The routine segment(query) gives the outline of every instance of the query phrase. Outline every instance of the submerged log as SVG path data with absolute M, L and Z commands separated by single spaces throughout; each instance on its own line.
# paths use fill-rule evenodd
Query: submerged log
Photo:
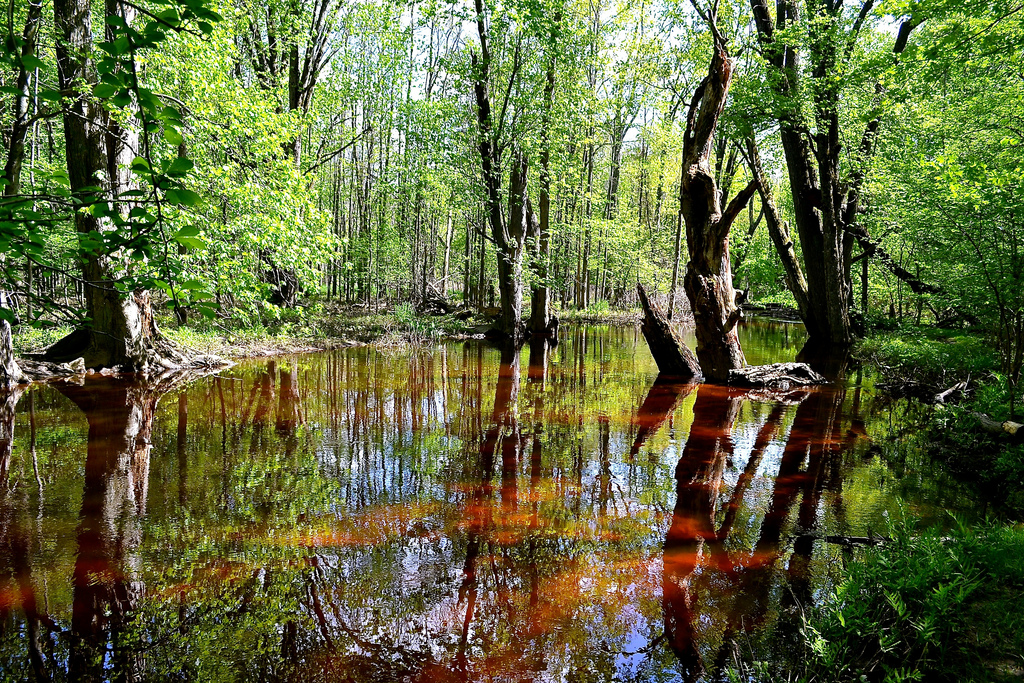
M 649 299 L 642 285 L 637 283 L 637 292 L 644 311 L 644 317 L 641 328 L 661 375 L 686 381 L 702 379 L 701 369 L 696 357 L 682 341 L 660 309 Z
M 814 371 L 808 364 L 792 362 L 748 367 L 729 371 L 729 384 L 742 387 L 768 387 L 782 390 L 786 390 L 794 386 L 806 386 L 827 383 L 826 378 Z

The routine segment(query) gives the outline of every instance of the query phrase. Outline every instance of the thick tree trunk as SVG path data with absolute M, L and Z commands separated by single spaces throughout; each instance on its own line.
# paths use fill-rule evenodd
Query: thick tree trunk
M 873 3 L 864 3 L 848 34 L 843 27 L 843 3 L 816 3 L 808 5 L 810 70 L 801 65 L 802 54 L 794 47 L 782 42 L 776 32 L 787 30 L 799 20 L 796 0 L 778 0 L 774 20 L 766 0 L 749 0 L 762 51 L 774 72 L 768 80 L 781 104 L 778 119 L 793 200 L 795 221 L 802 248 L 808 296 L 804 319 L 812 339 L 818 345 L 847 347 L 854 339 L 850 308 L 853 296 L 850 284 L 851 251 L 866 162 L 879 126 L 877 117 L 868 123 L 853 173 L 845 182 L 839 175 L 841 148 L 839 132 L 840 72 L 846 67 L 855 42 Z M 805 114 L 800 110 L 802 78 L 808 71 L 819 85 L 814 87 L 813 142 Z M 911 31 L 921 22 L 912 16 L 903 20 L 892 52 L 897 59 L 904 49 Z M 864 245 L 865 232 L 855 237 Z
M 662 376 L 685 382 L 702 379 L 701 367 L 693 353 L 688 349 L 659 308 L 650 301 L 644 288 L 638 284 L 637 292 L 645 314 L 641 330 Z
M 728 238 L 732 223 L 756 190 L 756 183 L 751 183 L 735 197 L 723 211 L 721 205 L 723 201 L 710 162 L 716 126 L 725 105 L 733 68 L 722 40 L 717 39 L 708 75 L 698 87 L 691 101 L 684 138 L 683 163 L 680 193 L 680 212 L 685 223 L 689 261 L 684 279 L 684 285 L 695 321 L 697 342 L 696 354 L 705 375 L 711 380 L 726 382 L 730 370 L 744 367 L 746 363 L 735 328 L 741 314 L 733 287 Z
M 524 154 L 517 152 L 512 167 L 509 185 L 509 218 L 505 231 L 495 236 L 495 241 L 498 246 L 498 283 L 501 313 L 500 318 L 500 330 L 516 347 L 523 341 L 525 328 L 522 318 L 523 290 L 523 267 L 525 243 L 529 219 L 526 197 L 528 172 L 528 163 Z
M 88 444 L 82 500 L 78 529 L 79 551 L 73 574 L 71 632 L 73 645 L 68 660 L 69 671 L 76 680 L 102 680 L 104 675 L 101 663 L 106 656 L 131 681 L 140 674 L 144 656 L 129 645 L 130 638 L 123 635 L 144 591 L 144 585 L 132 568 L 137 562 L 136 552 L 142 537 L 141 520 L 146 513 L 153 418 L 163 387 L 120 380 L 100 379 L 83 385 L 61 384 L 57 387 L 84 412 L 89 424 Z
M 115 287 L 113 275 L 115 268 L 108 255 L 90 252 L 82 258 L 82 270 L 86 307 L 90 321 L 85 335 L 79 334 L 56 346 L 60 350 L 48 355 L 50 360 L 68 360 L 82 356 L 89 368 L 108 367 L 145 372 L 157 367 L 170 367 L 181 360 L 161 351 L 162 342 L 156 329 L 148 294 L 142 291 L 123 296 Z M 109 199 L 117 205 L 119 193 L 126 189 L 127 171 L 122 165 L 130 160 L 131 146 L 126 143 L 102 106 L 89 95 L 81 95 L 64 109 L 64 120 L 66 156 L 71 191 L 86 197 L 87 188 L 96 186 L 105 175 L 108 183 L 105 193 L 96 199 Z M 90 57 L 92 46 L 91 0 L 54 0 L 55 27 L 58 39 L 56 48 L 60 86 L 63 92 L 79 92 L 82 84 L 96 83 L 96 73 Z M 75 215 L 76 230 L 82 235 L 114 229 L 107 222 L 79 210 Z

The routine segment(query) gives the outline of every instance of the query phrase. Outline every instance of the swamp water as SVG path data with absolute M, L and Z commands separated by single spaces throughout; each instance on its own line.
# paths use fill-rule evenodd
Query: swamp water
M 642 336 L 633 328 L 569 327 L 558 347 L 528 346 L 513 360 L 475 340 L 425 350 L 361 348 L 248 362 L 180 388 L 91 376 L 79 385 L 36 386 L 17 402 L 13 444 L 0 445 L 0 679 L 457 681 L 461 680 L 715 680 L 734 655 L 781 653 L 799 632 L 800 607 L 827 595 L 849 551 L 820 537 L 885 533 L 885 517 L 904 505 L 927 517 L 946 504 L 923 474 L 901 478 L 887 466 L 870 439 L 900 427 L 892 409 L 876 400 L 868 380 L 835 367 L 839 382 L 786 396 L 661 382 Z M 804 339 L 800 326 L 756 321 L 743 325 L 741 339 L 752 364 L 793 359 Z

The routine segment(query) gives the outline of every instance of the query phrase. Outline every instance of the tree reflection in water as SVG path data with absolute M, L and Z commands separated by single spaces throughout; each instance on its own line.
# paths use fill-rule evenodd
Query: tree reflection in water
M 0 669 L 22 679 L 195 679 L 424 681 L 662 679 L 710 677 L 737 635 L 781 623 L 789 592 L 806 601 L 814 586 L 812 530 L 823 524 L 823 499 L 834 500 L 852 459 L 842 457 L 864 425 L 852 420 L 843 389 L 817 390 L 786 402 L 716 387 L 651 383 L 651 361 L 635 350 L 635 330 L 569 330 L 558 349 L 539 341 L 520 353 L 499 353 L 473 341 L 432 351 L 352 349 L 316 356 L 264 361 L 195 383 L 159 405 L 160 390 L 124 381 L 91 377 L 84 386 L 40 390 L 39 487 L 34 484 L 35 438 L 23 428 L 0 462 L 10 483 L 2 492 Z M 843 525 L 841 510 L 827 523 Z
M 675 471 L 676 502 L 664 545 L 663 594 L 666 638 L 681 664 L 685 680 L 697 680 L 709 672 L 720 672 L 736 643 L 737 633 L 762 628 L 769 617 L 783 561 L 789 565 L 784 573 L 789 586 L 781 605 L 811 604 L 810 565 L 822 494 L 827 488 L 838 498 L 842 485 L 842 455 L 857 437 L 851 424 L 842 435 L 844 390 L 836 388 L 814 388 L 801 395 L 794 409 L 791 395 L 774 404 L 755 437 L 744 468 L 730 492 L 722 481 L 726 463 L 734 457 L 733 430 L 740 406 L 752 394 L 718 386 L 701 385 L 693 409 L 693 425 Z M 753 545 L 731 536 L 749 486 L 759 470 L 766 449 L 782 430 L 787 412 L 794 413 L 766 509 Z M 802 498 L 793 528 L 786 530 L 796 499 Z

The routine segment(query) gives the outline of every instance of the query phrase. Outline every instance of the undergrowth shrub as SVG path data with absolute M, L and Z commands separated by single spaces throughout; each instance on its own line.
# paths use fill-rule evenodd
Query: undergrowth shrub
M 845 578 L 821 605 L 806 612 L 799 660 L 768 667 L 763 662 L 735 667 L 728 673 L 733 681 L 789 680 L 810 682 L 985 681 L 1001 682 L 1021 679 L 1024 667 L 1024 528 L 986 523 L 974 528 L 957 519 L 952 531 L 922 530 L 913 522 L 902 521 L 889 525 L 890 542 L 867 550 L 848 566 Z

